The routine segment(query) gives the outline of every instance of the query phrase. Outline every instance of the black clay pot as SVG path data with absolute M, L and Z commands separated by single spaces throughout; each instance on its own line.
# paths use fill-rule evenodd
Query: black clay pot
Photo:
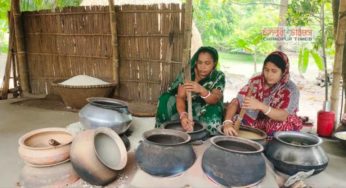
M 265 153 L 267 157 L 273 164 L 276 169 L 284 173 L 289 175 L 293 175 L 300 171 L 309 171 L 314 169 L 314 175 L 324 170 L 328 163 L 328 158 L 324 151 L 321 147 L 322 139 L 316 136 L 311 134 L 291 131 L 282 131 L 274 133 L 274 139 L 268 143 Z
M 262 145 L 256 142 L 246 139 L 236 137 L 222 136 L 218 136 L 211 138 L 211 146 L 207 149 L 203 155 L 202 162 L 202 166 L 203 170 L 210 178 L 219 183 L 225 186 L 231 187 L 238 186 L 250 186 L 258 184 L 266 175 L 266 168 L 264 158 L 262 154 L 263 149 Z
M 254 128 L 247 126 L 240 126 L 239 130 L 239 134 L 238 137 L 239 137 L 252 140 L 253 141 L 255 141 L 261 144 L 261 145 L 265 147 L 267 143 L 267 134 L 263 131 L 259 129 Z M 219 134 L 224 135 L 223 128 L 222 126 L 219 126 L 218 129 Z
M 190 135 L 191 139 L 191 142 L 198 140 L 207 140 L 205 139 L 209 138 L 210 134 L 207 130 L 205 126 L 200 123 L 196 121 L 193 122 L 195 122 L 194 126 L 194 130 L 191 132 L 187 132 Z M 175 121 L 164 122 L 166 123 L 162 124 L 162 128 L 167 129 L 179 130 L 178 131 L 186 132 L 185 130 L 183 129 L 179 120 L 173 120 Z
M 190 136 L 186 133 L 180 131 L 165 129 L 153 129 L 143 133 L 144 142 L 143 140 L 135 152 L 135 158 L 138 164 L 142 170 L 152 175 L 164 177 L 177 175 L 183 172 L 192 166 L 196 158 L 196 156 L 191 145 L 188 143 L 190 140 Z

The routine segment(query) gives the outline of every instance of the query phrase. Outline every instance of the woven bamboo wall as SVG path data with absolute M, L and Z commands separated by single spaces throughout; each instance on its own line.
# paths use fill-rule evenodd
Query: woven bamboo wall
M 53 11 L 25 12 L 23 16 L 25 39 L 31 89 L 33 94 L 55 93 L 50 84 L 53 80 L 66 79 L 76 75 L 84 74 L 111 81 L 113 72 L 112 63 L 111 35 L 109 17 L 109 6 L 93 6 L 91 7 L 76 7 Z M 173 4 L 161 5 L 132 5 L 116 6 L 116 13 L 119 60 L 119 75 L 120 85 L 115 93 L 116 97 L 122 98 L 131 101 L 138 101 L 150 103 L 155 103 L 160 93 L 167 88 L 167 84 L 173 80 L 181 68 L 181 63 L 183 47 L 183 20 L 184 14 L 183 7 Z M 170 32 L 173 36 L 172 58 L 167 59 L 168 40 Z

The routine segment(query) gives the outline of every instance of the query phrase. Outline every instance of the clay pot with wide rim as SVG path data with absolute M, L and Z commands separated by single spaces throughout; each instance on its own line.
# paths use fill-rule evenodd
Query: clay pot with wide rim
M 121 134 L 127 131 L 131 125 L 132 120 L 132 116 L 128 110 L 128 105 L 126 102 L 119 100 L 110 98 L 98 97 L 87 98 L 87 100 L 89 103 L 82 108 L 79 113 L 80 121 L 86 129 L 93 129 L 101 127 L 105 127 L 113 129 L 116 133 Z
M 196 155 L 192 147 L 188 142 L 191 140 L 190 136 L 186 133 L 179 131 L 167 129 L 153 129 L 143 133 L 143 140 L 140 144 L 135 152 L 135 158 L 138 164 L 142 170 L 152 175 L 164 177 L 177 175 L 183 172 L 192 166 L 196 159 Z
M 20 175 L 19 182 L 22 187 L 48 187 L 53 188 L 65 187 L 72 184 L 80 178 L 74 170 L 70 162 L 65 163 L 49 167 L 38 168 L 25 165 L 22 170 Z
M 189 134 L 191 138 L 191 142 L 198 140 L 206 140 L 209 136 L 210 135 L 205 126 L 197 121 L 193 121 L 195 122 L 194 126 L 194 130 L 190 132 L 187 132 L 183 129 L 179 120 L 173 120 L 175 121 L 170 121 L 163 123 L 161 127 L 165 129 L 171 129 L 180 131 L 185 132 Z
M 261 144 L 262 146 L 266 146 L 267 142 L 267 134 L 263 131 L 262 130 L 247 126 L 240 126 L 238 136 L 239 137 L 252 140 L 257 142 Z M 227 135 L 224 134 L 223 130 L 223 126 L 219 126 L 218 129 L 219 134 L 227 136 Z
M 333 137 L 334 136 L 337 140 L 339 140 L 342 145 L 346 148 L 346 131 L 342 131 L 334 133 Z
M 55 165 L 69 160 L 70 154 L 70 148 L 73 137 L 68 131 L 67 129 L 63 128 L 42 128 L 44 129 L 39 129 L 31 131 L 27 133 L 20 137 L 18 142 L 19 146 L 18 151 L 21 158 L 28 164 L 33 166 L 40 167 Z
M 284 173 L 289 175 L 293 175 L 300 171 L 309 171 L 314 169 L 314 175 L 324 170 L 327 166 L 328 162 L 328 158 L 321 146 L 322 139 L 316 136 L 311 134 L 292 131 L 281 131 L 274 133 L 273 139 L 267 145 L 265 153 L 267 157 L 273 164 L 276 169 Z
M 96 185 L 105 185 L 111 182 L 115 179 L 117 174 L 117 170 L 120 170 L 124 168 L 127 162 L 127 152 L 124 144 L 120 137 L 111 129 L 102 127 L 103 128 L 91 129 L 87 130 L 78 134 L 73 141 L 71 148 L 71 161 L 73 166 L 75 170 L 82 179 L 91 184 Z
M 216 136 L 210 139 L 211 145 L 204 153 L 202 159 L 202 168 L 206 175 L 216 182 L 225 186 L 233 187 L 244 186 L 252 186 L 258 184 L 264 178 L 266 174 L 266 170 L 265 161 L 263 155 L 262 156 L 263 146 L 256 142 L 246 139 L 237 137 L 221 136 Z

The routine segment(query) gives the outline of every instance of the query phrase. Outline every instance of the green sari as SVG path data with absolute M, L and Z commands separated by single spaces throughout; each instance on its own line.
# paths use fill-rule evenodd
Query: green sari
M 222 124 L 223 118 L 223 101 L 222 97 L 216 104 L 207 104 L 197 93 L 192 93 L 192 104 L 193 118 L 197 121 L 205 126 L 212 136 L 213 135 L 217 134 L 217 127 Z M 179 85 L 184 83 L 182 71 L 177 77 L 175 81 L 171 84 L 167 91 L 162 94 L 159 98 L 156 116 L 156 123 L 155 127 L 158 128 L 164 123 L 168 121 L 179 120 L 179 115 L 177 111 L 176 104 L 176 96 Z M 214 89 L 219 89 L 223 93 L 225 85 L 225 76 L 223 72 L 219 71 L 215 69 L 205 78 L 199 81 L 199 84 L 205 88 L 209 91 L 211 91 Z M 214 60 L 217 65 L 218 56 L 217 52 L 214 48 L 210 47 L 201 47 L 194 55 L 190 61 L 191 67 L 191 80 L 195 80 L 195 74 L 194 70 L 196 61 L 200 52 L 203 51 L 207 51 L 212 54 Z M 187 102 L 186 107 L 187 109 Z

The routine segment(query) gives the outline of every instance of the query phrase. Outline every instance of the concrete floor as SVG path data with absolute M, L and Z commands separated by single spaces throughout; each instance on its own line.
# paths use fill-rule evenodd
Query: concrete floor
M 23 161 L 19 158 L 17 150 L 18 146 L 17 142 L 20 136 L 31 130 L 46 127 L 65 127 L 70 124 L 78 121 L 78 114 L 76 113 L 64 111 L 57 111 L 11 104 L 12 103 L 19 100 L 17 99 L 13 99 L 0 101 L 0 153 L 1 157 L 0 164 L 0 169 L 2 170 L 0 178 L 0 188 L 16 187 L 19 177 L 19 175 L 24 165 Z M 340 143 L 333 140 L 324 139 L 324 142 L 322 146 L 328 154 L 330 161 L 326 170 L 319 174 L 309 178 L 305 182 L 309 185 L 315 188 L 331 188 L 346 187 L 346 148 L 341 147 Z M 152 118 L 134 118 L 134 121 L 143 126 L 153 127 L 154 119 Z M 136 135 L 136 139 L 130 140 L 134 147 L 141 138 L 141 133 L 135 131 L 133 137 Z
M 18 147 L 18 140 L 20 136 L 31 130 L 40 128 L 49 127 L 65 127 L 70 123 L 78 121 L 78 115 L 79 114 L 65 111 L 58 111 L 48 110 L 17 105 L 10 104 L 13 102 L 18 101 L 15 98 L 10 100 L 0 100 L 0 154 L 1 158 L 0 163 L 1 174 L 0 179 L 0 187 L 3 188 L 11 187 L 15 187 L 18 181 L 19 175 L 24 165 L 23 161 L 20 158 L 17 151 Z

